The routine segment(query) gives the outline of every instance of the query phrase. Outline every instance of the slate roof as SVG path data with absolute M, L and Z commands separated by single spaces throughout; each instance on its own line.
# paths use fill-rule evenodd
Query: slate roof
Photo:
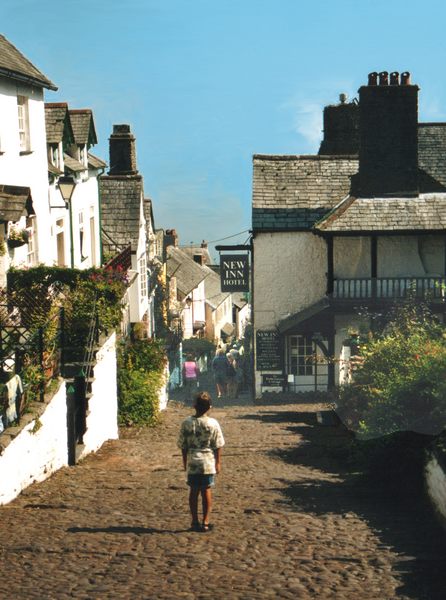
M 85 171 L 86 169 L 84 165 L 69 155 L 65 153 L 64 154 L 64 164 L 65 168 L 71 171 L 76 173 L 77 172 Z
M 169 246 L 167 249 L 166 269 L 168 277 L 175 277 L 177 282 L 177 288 L 180 293 L 186 296 L 202 282 L 209 274 L 204 269 L 196 263 L 185 253 L 177 247 Z
M 64 140 L 68 143 L 70 143 L 74 140 L 74 136 L 68 116 L 68 107 L 67 103 L 45 103 L 45 122 L 47 143 L 52 144 L 57 144 Z
M 205 265 L 201 266 L 201 267 L 207 275 L 204 281 L 205 291 L 205 299 L 206 303 L 210 305 L 214 310 L 223 302 L 227 299 L 230 294 L 227 292 L 222 292 L 221 287 L 220 276 L 211 269 Z
M 0 35 L 0 75 L 21 81 L 28 81 L 32 84 L 56 91 L 58 87 L 52 82 L 25 57 L 17 48 L 2 35 Z
M 69 110 L 69 116 L 74 135 L 75 144 L 82 145 L 86 144 L 89 146 L 97 144 L 97 138 L 91 109 L 76 109 L 72 110 Z
M 315 226 L 315 230 L 335 233 L 350 232 L 410 231 L 415 230 L 440 231 L 446 229 L 446 194 L 421 194 L 420 196 L 407 198 L 357 198 L 349 196 L 344 200 L 332 211 L 318 222 Z
M 54 165 L 49 161 L 48 162 L 48 172 L 51 174 L 56 176 L 63 175 L 63 171 L 62 171 L 57 167 Z
M 446 123 L 418 123 L 418 161 L 420 172 L 420 187 L 421 191 L 446 191 Z
M 107 163 L 103 160 L 90 153 L 89 152 L 87 156 L 88 158 L 88 166 L 93 169 L 98 169 L 107 167 Z
M 308 229 L 329 210 L 338 204 L 340 200 L 348 194 L 351 186 L 351 176 L 358 171 L 358 158 L 354 156 L 324 156 L 320 155 L 302 156 L 253 155 L 253 230 L 279 230 Z
M 31 206 L 31 199 L 30 188 L 26 187 L 13 186 L 9 185 L 0 185 L 0 222 L 17 221 L 24 215 L 27 213 L 27 208 Z M 34 211 L 29 210 L 28 212 L 31 213 Z
M 139 233 L 141 202 L 143 195 L 143 181 L 142 176 L 104 176 L 98 178 L 100 191 L 102 220 L 102 227 L 105 233 L 105 244 L 112 242 L 123 248 L 131 242 L 136 248 L 139 238 Z

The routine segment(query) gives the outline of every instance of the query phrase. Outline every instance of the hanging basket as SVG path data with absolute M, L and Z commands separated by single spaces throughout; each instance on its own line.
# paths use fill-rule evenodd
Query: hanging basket
M 11 248 L 16 248 L 24 245 L 27 242 L 23 239 L 8 239 L 7 242 L 8 247 Z

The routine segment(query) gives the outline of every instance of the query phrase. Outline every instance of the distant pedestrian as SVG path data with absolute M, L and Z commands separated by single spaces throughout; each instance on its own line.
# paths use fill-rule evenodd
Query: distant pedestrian
M 217 394 L 218 398 L 220 398 L 227 393 L 228 369 L 229 364 L 224 351 L 221 347 L 217 351 L 216 355 L 212 362 L 212 367 L 216 384 L 217 390 Z
M 233 355 L 229 351 L 226 356 L 228 362 L 227 369 L 227 388 L 229 397 L 234 398 L 238 397 L 237 396 L 236 369 L 236 363 Z
M 183 366 L 183 383 L 191 399 L 193 392 L 194 394 L 199 386 L 198 382 L 200 371 L 198 366 L 193 356 L 189 355 Z
M 187 482 L 190 488 L 189 497 L 189 505 L 192 519 L 191 530 L 208 532 L 212 527 L 209 521 L 209 517 L 212 506 L 212 488 L 215 483 L 215 475 L 221 471 L 221 454 L 224 440 L 220 425 L 217 420 L 208 416 L 211 405 L 211 396 L 206 392 L 201 392 L 196 396 L 194 405 L 195 415 L 189 417 L 182 422 L 177 446 L 182 450 L 183 466 L 187 473 Z M 201 524 L 198 515 L 198 499 L 201 493 L 203 516 Z

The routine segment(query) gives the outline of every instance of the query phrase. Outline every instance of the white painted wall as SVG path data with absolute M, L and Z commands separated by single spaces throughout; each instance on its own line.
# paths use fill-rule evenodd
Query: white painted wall
M 0 113 L 1 117 L 0 138 L 0 180 L 2 184 L 30 187 L 34 207 L 39 224 L 38 233 L 39 263 L 52 264 L 49 208 L 48 203 L 48 175 L 43 89 L 0 77 Z M 17 95 L 28 97 L 30 139 L 31 154 L 20 155 L 18 123 Z
M 360 237 L 335 237 L 333 245 L 334 267 L 334 277 L 339 279 L 348 278 L 362 277 L 366 278 L 371 277 L 371 254 L 370 249 L 371 243 L 369 237 L 364 236 Z
M 39 429 L 32 433 L 36 420 L 25 426 L 15 439 L 9 444 L 0 456 L 0 505 L 10 502 L 24 489 L 35 482 L 44 480 L 60 468 L 67 465 L 67 421 L 66 386 L 63 380 L 58 391 L 48 404 L 45 411 L 39 419 L 40 424 Z M 84 436 L 84 449 L 79 459 L 97 450 L 107 439 L 118 439 L 117 410 L 116 362 L 116 336 L 114 332 L 105 342 L 97 354 L 97 363 L 94 370 L 93 395 L 89 402 L 87 420 L 87 430 Z
M 0 505 L 6 504 L 18 496 L 21 491 L 33 483 L 45 480 L 54 472 L 67 464 L 66 392 L 65 382 L 62 382 L 58 391 L 49 403 L 44 413 L 39 419 L 41 426 L 35 433 L 32 432 L 36 424 L 35 420 L 28 424 L 8 446 L 0 457 Z
M 114 332 L 106 341 L 96 355 L 96 364 L 94 370 L 94 381 L 92 385 L 92 396 L 88 401 L 87 430 L 83 437 L 84 449 L 79 458 L 83 458 L 90 453 L 99 449 L 105 441 L 119 438 L 117 419 L 118 410 L 117 391 L 116 341 L 116 335 Z
M 312 233 L 302 232 L 257 233 L 254 239 L 254 295 L 255 329 L 262 329 L 274 328 L 280 320 L 309 306 L 321 299 L 325 295 L 326 289 L 327 255 L 325 241 Z

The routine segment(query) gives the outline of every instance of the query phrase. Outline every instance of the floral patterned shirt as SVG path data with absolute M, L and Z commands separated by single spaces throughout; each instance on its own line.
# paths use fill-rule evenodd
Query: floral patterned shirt
M 178 447 L 182 450 L 187 450 L 187 474 L 216 474 L 214 452 L 219 448 L 223 447 L 225 442 L 223 436 L 219 423 L 216 419 L 204 415 L 200 417 L 191 416 L 184 420 L 181 426 L 178 442 Z

